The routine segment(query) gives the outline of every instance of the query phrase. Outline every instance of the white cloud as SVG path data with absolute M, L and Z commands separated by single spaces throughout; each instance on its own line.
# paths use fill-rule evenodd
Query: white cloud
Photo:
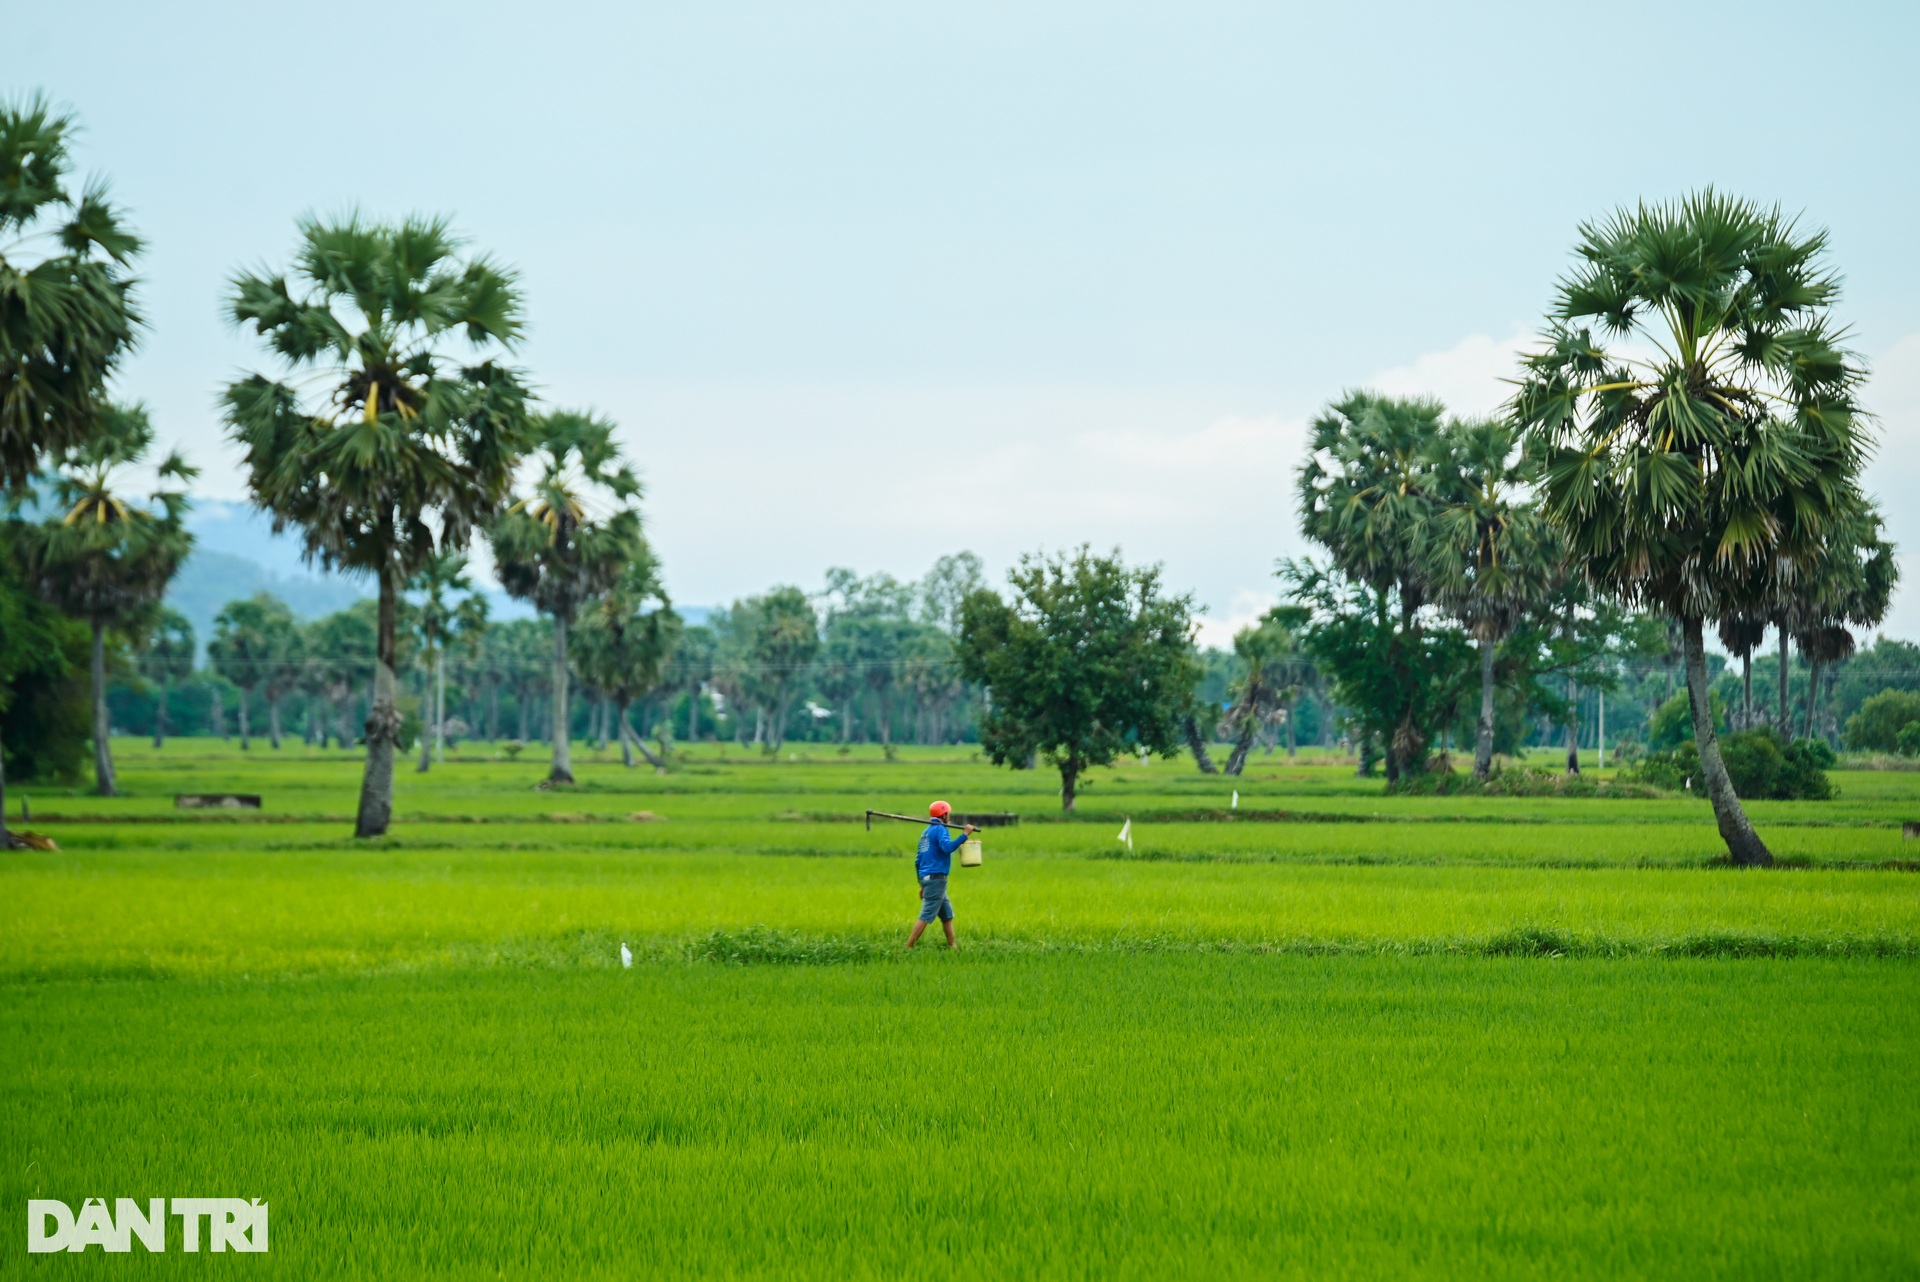
M 1383 371 L 1366 385 L 1372 389 L 1395 397 L 1430 396 L 1439 398 L 1453 416 L 1470 417 L 1492 415 L 1513 394 L 1510 379 L 1515 378 L 1520 354 L 1536 343 L 1538 337 L 1522 329 L 1503 341 L 1483 334 L 1470 335 L 1447 350 L 1422 355 L 1410 364 Z
M 1218 615 L 1206 614 L 1198 617 L 1197 642 L 1203 648 L 1227 649 L 1231 647 L 1233 635 L 1242 629 L 1254 623 L 1280 600 L 1277 594 L 1266 590 L 1243 589 L 1235 593 L 1228 608 Z
M 1879 420 L 1879 449 L 1865 476 L 1867 489 L 1879 499 L 1891 537 L 1899 548 L 1902 579 L 1884 629 L 1887 633 L 1908 638 L 1920 637 L 1920 559 L 1913 554 L 1920 545 L 1920 505 L 1912 497 L 1920 491 L 1920 336 L 1919 332 L 1901 340 L 1871 364 L 1871 374 L 1863 399 Z

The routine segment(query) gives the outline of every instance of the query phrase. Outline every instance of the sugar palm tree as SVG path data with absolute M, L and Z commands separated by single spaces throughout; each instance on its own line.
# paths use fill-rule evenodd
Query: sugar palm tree
M 1784 583 L 1806 583 L 1817 552 L 1859 504 L 1857 478 L 1868 440 L 1855 400 L 1863 372 L 1844 350 L 1830 311 L 1839 283 L 1824 265 L 1826 234 L 1802 231 L 1782 213 L 1708 191 L 1674 204 L 1641 206 L 1582 227 L 1577 266 L 1562 281 L 1539 350 L 1528 357 L 1513 409 L 1543 455 L 1543 508 L 1593 582 L 1629 602 L 1658 608 L 1680 622 L 1689 696 L 1702 772 L 1720 832 L 1736 865 L 1769 864 L 1773 857 L 1754 830 L 1728 777 L 1714 727 L 1705 664 L 1703 621 L 1761 604 L 1747 596 L 1761 569 Z
M 1765 637 L 1769 622 L 1764 617 L 1745 612 L 1735 612 L 1721 616 L 1716 625 L 1721 643 L 1730 653 L 1740 659 L 1742 667 L 1742 703 L 1738 729 L 1752 729 L 1754 723 L 1752 692 L 1752 654 Z
M 637 506 L 641 483 L 619 453 L 611 420 L 584 413 L 558 412 L 541 416 L 535 425 L 534 442 L 541 469 L 526 495 L 511 506 L 489 531 L 500 581 L 509 594 L 529 602 L 553 619 L 552 698 L 553 749 L 549 780 L 570 784 L 568 631 L 584 604 L 612 589 L 630 565 L 646 555 Z
M 288 606 L 269 593 L 263 592 L 227 604 L 215 617 L 215 632 L 208 645 L 209 665 L 238 689 L 241 749 L 249 749 L 252 726 L 250 696 L 265 689 L 272 705 L 297 671 L 299 631 Z M 277 706 L 270 708 L 270 741 L 276 749 L 279 745 Z
M 37 97 L 0 105 L 0 490 L 16 489 L 38 471 L 45 459 L 79 447 L 95 433 L 105 380 L 133 343 L 141 320 L 132 299 L 131 263 L 143 245 L 126 227 L 97 180 L 75 194 L 68 181 L 73 120 Z
M 1877 510 L 1868 504 L 1848 525 L 1841 536 L 1828 541 L 1817 557 L 1799 611 L 1802 624 L 1794 639 L 1808 660 L 1809 676 L 1803 736 L 1814 737 L 1821 670 L 1851 657 L 1856 644 L 1852 629 L 1878 627 L 1888 612 L 1899 573 L 1894 546 L 1881 536 L 1883 521 Z
M 391 822 L 394 754 L 400 725 L 395 693 L 398 601 L 406 583 L 436 556 L 465 548 L 475 527 L 489 525 L 500 509 L 525 442 L 526 392 L 517 373 L 498 362 L 522 334 L 522 306 L 512 273 L 483 256 L 466 256 L 444 220 L 412 218 L 397 226 L 375 225 L 354 216 L 338 221 L 304 220 L 294 265 L 284 274 L 242 273 L 234 279 L 228 305 L 234 323 L 252 326 L 291 374 L 305 373 L 310 395 L 283 379 L 254 374 L 230 385 L 223 396 L 229 435 L 243 450 L 254 500 L 272 515 L 275 530 L 297 529 L 309 561 L 369 575 L 378 587 L 374 692 L 366 729 L 367 754 L 355 835 L 380 836 Z M 461 364 L 454 353 L 461 340 L 477 363 Z
M 26 529 L 23 550 L 29 578 L 50 604 L 88 622 L 92 630 L 92 718 L 97 790 L 101 796 L 117 795 L 106 693 L 106 637 L 109 629 L 139 634 L 154 622 L 164 592 L 194 542 L 183 521 L 191 505 L 184 488 L 164 488 L 167 482 L 187 483 L 198 473 L 175 452 L 165 457 L 155 470 L 162 485 L 144 506 L 128 497 L 122 483 L 129 471 L 146 463 L 155 436 L 145 408 L 109 406 L 100 414 L 92 437 L 55 455 L 52 494 L 62 514 Z
M 429 733 L 423 733 L 417 773 L 428 772 L 432 760 L 444 755 L 445 693 L 445 652 L 451 643 L 474 635 L 486 628 L 487 608 L 485 599 L 473 591 L 473 584 L 467 573 L 468 557 L 457 553 L 446 553 L 432 559 L 409 583 L 409 590 L 419 596 L 415 624 L 422 655 L 426 661 L 432 686 L 428 699 Z M 452 593 L 464 594 L 456 601 Z
M 1229 689 L 1234 699 L 1222 722 L 1237 737 L 1224 769 L 1224 774 L 1240 776 L 1260 726 L 1283 710 L 1290 719 L 1309 666 L 1298 633 L 1288 622 L 1285 610 L 1273 610 L 1254 625 L 1240 630 L 1233 638 L 1233 649 L 1242 666 L 1242 677 Z
M 140 675 L 159 686 L 156 701 L 153 743 L 156 750 L 162 746 L 168 725 L 167 711 L 171 687 L 174 681 L 187 679 L 192 673 L 196 647 L 196 638 L 190 621 L 177 610 L 163 606 L 139 658 Z
M 624 766 L 632 767 L 635 746 L 657 770 L 664 770 L 667 762 L 651 753 L 629 725 L 628 710 L 635 699 L 644 697 L 661 684 L 683 627 L 660 582 L 658 562 L 643 542 L 641 555 L 631 562 L 612 589 L 594 599 L 582 612 L 576 637 L 582 674 L 612 700 Z
M 1423 631 L 1422 608 L 1434 601 L 1440 512 L 1451 480 L 1451 463 L 1441 425 L 1443 407 L 1434 400 L 1399 400 L 1363 392 L 1351 394 L 1329 406 L 1310 426 L 1308 458 L 1298 473 L 1297 497 L 1303 534 L 1326 547 L 1337 570 L 1368 588 L 1382 612 L 1396 606 L 1400 623 L 1396 641 L 1409 642 L 1406 653 L 1415 653 Z M 1406 700 L 1385 748 L 1389 783 L 1405 772 L 1418 770 L 1426 757 L 1425 730 L 1415 722 L 1412 700 Z
M 123 354 L 133 346 L 140 320 L 132 295 L 131 263 L 142 244 L 124 225 L 102 182 L 89 182 L 77 195 L 69 185 L 71 117 L 57 113 L 38 95 L 13 103 L 0 102 L 0 494 L 20 487 L 58 452 L 79 446 L 94 433 L 107 378 Z M 4 766 L 0 763 L 0 850 L 6 847 Z
M 1495 661 L 1497 646 L 1518 624 L 1530 606 L 1542 596 L 1557 557 L 1551 536 L 1526 490 L 1533 474 L 1522 450 L 1519 429 L 1509 420 L 1496 420 L 1450 425 L 1452 476 L 1438 521 L 1435 555 L 1436 592 L 1441 604 L 1461 622 L 1477 643 L 1480 662 L 1480 698 L 1473 774 L 1482 780 L 1490 775 L 1495 725 Z

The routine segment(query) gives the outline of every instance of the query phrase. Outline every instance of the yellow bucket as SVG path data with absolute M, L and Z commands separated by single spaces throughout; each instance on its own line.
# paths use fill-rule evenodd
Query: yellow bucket
M 981 841 L 975 837 L 966 841 L 960 850 L 960 864 L 964 867 L 979 867 L 983 861 L 983 849 Z

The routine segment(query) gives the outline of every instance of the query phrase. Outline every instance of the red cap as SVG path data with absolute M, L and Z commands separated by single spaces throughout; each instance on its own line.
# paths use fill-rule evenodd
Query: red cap
M 945 818 L 951 811 L 950 804 L 943 800 L 935 800 L 929 807 L 929 814 L 935 818 Z

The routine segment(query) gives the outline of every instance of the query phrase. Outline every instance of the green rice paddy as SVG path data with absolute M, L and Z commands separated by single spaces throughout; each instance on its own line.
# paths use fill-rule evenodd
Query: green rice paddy
M 0 861 L 0 1183 L 16 1224 L 0 1254 L 5 1276 L 155 1276 L 215 1267 L 272 1277 L 897 1277 L 920 1269 L 974 1277 L 1915 1276 L 1920 1248 L 1920 876 L 1900 823 L 1920 817 L 1920 774 L 1842 772 L 1838 800 L 1753 807 L 1783 866 L 1763 873 L 1726 869 L 1706 806 L 1690 799 L 1390 798 L 1342 765 L 1257 757 L 1237 782 L 1164 761 L 1100 771 L 1074 819 L 1059 816 L 1052 776 L 993 769 L 960 750 L 799 749 L 777 761 L 704 745 L 665 777 L 583 757 L 578 788 L 541 791 L 537 748 L 511 763 L 472 746 L 428 775 L 401 774 L 393 834 L 370 844 L 348 837 L 360 763 L 344 752 L 121 742 L 124 799 L 29 792 L 35 823 L 62 848 Z M 27 1256 L 17 1222 L 29 1197 L 259 1196 L 273 1205 L 272 1251 L 247 1257 L 119 1255 Z M 965 810 L 1016 810 L 1020 826 L 988 830 L 986 866 L 954 875 L 963 952 L 899 952 L 914 901 L 908 825 L 860 823 L 865 808 L 919 811 L 936 794 Z M 174 811 L 176 791 L 262 792 L 258 814 Z

